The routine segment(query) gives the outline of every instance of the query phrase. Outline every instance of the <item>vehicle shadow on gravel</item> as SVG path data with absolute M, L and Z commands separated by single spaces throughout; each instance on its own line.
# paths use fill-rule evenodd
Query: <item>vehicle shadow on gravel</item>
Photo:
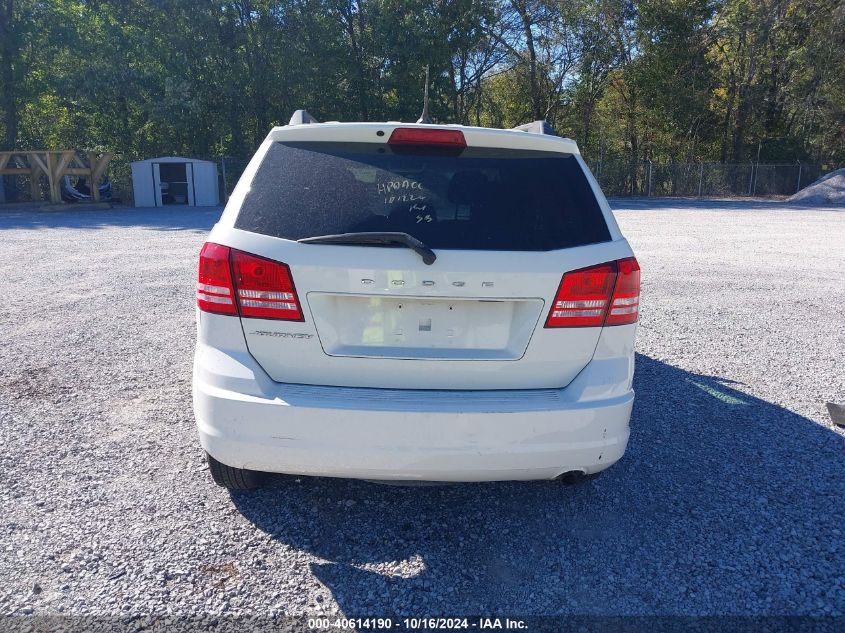
M 31 209 L 0 209 L 0 231 L 7 229 L 29 229 L 60 228 L 93 229 L 113 227 L 136 227 L 167 231 L 182 231 L 191 230 L 208 232 L 220 217 L 221 207 L 138 208 L 120 207 L 109 209 L 76 209 L 70 207 L 59 211 Z
M 841 436 L 779 406 L 746 395 L 723 379 L 693 374 L 641 355 L 637 357 L 636 398 L 629 451 L 618 464 L 590 484 L 570 488 L 554 482 L 469 484 L 410 488 L 342 480 L 278 477 L 267 490 L 231 495 L 241 514 L 284 546 L 307 552 L 325 561 L 310 564 L 313 574 L 330 590 L 345 615 L 564 614 L 843 613 L 845 594 L 841 581 L 845 519 L 845 453 Z

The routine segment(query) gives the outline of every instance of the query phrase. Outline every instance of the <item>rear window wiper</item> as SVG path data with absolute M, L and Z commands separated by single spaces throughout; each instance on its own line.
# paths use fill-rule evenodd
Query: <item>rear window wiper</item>
M 372 244 L 399 244 L 407 247 L 419 254 L 426 265 L 432 265 L 436 259 L 436 254 L 422 242 L 409 234 L 402 232 L 352 232 L 340 234 L 318 236 L 299 239 L 300 243 L 361 245 Z

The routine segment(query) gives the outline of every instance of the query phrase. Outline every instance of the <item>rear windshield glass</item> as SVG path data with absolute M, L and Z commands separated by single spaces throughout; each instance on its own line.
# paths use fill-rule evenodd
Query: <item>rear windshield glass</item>
M 545 152 L 476 148 L 468 148 L 459 154 L 390 147 L 382 144 L 309 142 L 305 143 L 274 143 L 259 167 L 234 226 L 239 229 L 292 240 L 352 232 L 407 232 L 432 248 L 484 250 L 545 251 L 611 240 L 598 203 L 581 168 L 573 155 Z

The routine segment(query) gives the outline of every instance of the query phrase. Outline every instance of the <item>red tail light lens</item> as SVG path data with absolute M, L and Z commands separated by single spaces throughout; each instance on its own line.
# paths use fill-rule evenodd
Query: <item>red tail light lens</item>
M 566 273 L 563 277 L 545 325 L 548 328 L 575 327 L 600 327 L 604 325 L 622 325 L 636 322 L 638 317 L 639 293 L 639 267 L 635 258 L 628 258 Z
M 230 248 L 212 243 L 206 243 L 202 248 L 199 259 L 198 277 L 196 294 L 198 307 L 204 311 L 217 314 L 236 315 L 237 309 L 235 304 L 234 293 L 229 262 Z
M 296 321 L 304 321 L 303 316 L 289 268 L 286 264 L 262 258 L 232 249 L 231 260 L 241 317 L 247 317 Z
M 286 264 L 262 258 L 213 243 L 206 243 L 200 253 L 197 289 L 197 305 L 201 310 L 212 313 L 237 316 L 239 310 L 242 317 L 298 321 L 304 320 L 289 268 Z
M 458 147 L 463 148 L 467 147 L 465 138 L 462 131 L 458 130 L 417 128 L 395 128 L 389 137 L 388 144 L 393 145 L 429 145 L 445 147 Z
M 613 291 L 617 273 L 616 262 L 612 262 L 566 273 L 563 277 L 554 303 L 546 321 L 546 328 L 569 327 L 601 327 L 604 323 L 607 307 Z
M 605 325 L 620 325 L 634 323 L 638 320 L 638 313 L 640 289 L 640 268 L 636 259 L 632 257 L 617 261 L 618 271 L 616 285 Z

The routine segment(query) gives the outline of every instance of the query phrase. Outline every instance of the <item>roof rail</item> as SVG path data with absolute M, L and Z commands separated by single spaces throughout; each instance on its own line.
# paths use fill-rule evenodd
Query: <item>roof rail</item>
M 530 133 L 550 135 L 557 136 L 557 134 L 553 127 L 545 120 L 537 120 L 530 123 L 525 124 L 511 128 L 514 130 L 522 131 Z
M 289 125 L 313 124 L 320 123 L 304 109 L 299 109 L 294 112 L 289 122 Z

